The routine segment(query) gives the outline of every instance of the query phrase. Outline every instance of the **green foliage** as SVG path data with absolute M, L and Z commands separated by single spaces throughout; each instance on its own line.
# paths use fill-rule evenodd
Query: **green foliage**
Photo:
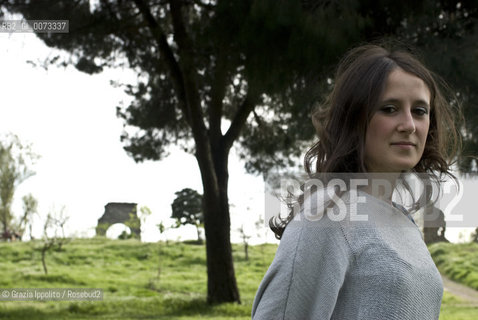
M 429 246 L 430 252 L 434 261 L 441 273 L 442 273 L 451 279 L 478 290 L 478 243 L 454 244 L 441 242 Z
M 172 214 L 171 218 L 176 219 L 177 227 L 184 225 L 190 224 L 196 227 L 198 238 L 197 240 L 200 244 L 202 241 L 199 229 L 204 223 L 203 204 L 203 198 L 201 194 L 194 190 L 189 188 L 185 188 L 175 193 L 176 197 L 172 204 Z
M 32 215 L 36 213 L 38 213 L 38 201 L 31 193 L 22 197 L 23 207 L 24 213 L 19 223 L 18 229 L 23 233 L 24 227 L 25 229 L 27 225 L 30 227 L 30 237 L 32 237 L 32 233 L 31 229 L 32 225 Z
M 132 233 L 128 233 L 127 231 L 123 230 L 121 234 L 118 237 L 118 239 L 123 240 L 135 238 L 134 234 Z
M 147 218 L 147 217 L 151 216 L 152 212 L 150 208 L 146 206 L 142 206 L 140 209 L 140 218 L 142 223 L 146 223 L 145 222 Z
M 184 225 L 188 224 L 195 225 L 201 225 L 204 221 L 203 212 L 202 202 L 203 204 L 203 199 L 201 194 L 194 190 L 189 188 L 185 188 L 175 193 L 176 197 L 171 205 L 172 209 L 172 214 L 171 218 L 177 219 L 179 225 Z
M 108 228 L 110 225 L 107 223 L 99 223 L 96 228 L 97 237 L 102 235 L 106 236 L 106 232 Z
M 4 233 L 12 231 L 21 231 L 19 230 L 12 230 L 12 226 L 13 214 L 11 208 L 15 192 L 19 184 L 36 173 L 31 170 L 39 156 L 34 153 L 30 144 L 25 144 L 21 142 L 17 135 L 11 134 L 7 134 L 0 137 L 0 222 Z M 21 227 L 19 222 L 17 228 Z
M 157 225 L 159 230 L 160 234 L 163 234 L 165 232 L 166 228 L 164 225 L 164 224 L 162 221 Z
M 136 230 L 140 230 L 141 224 L 141 222 L 137 215 L 133 213 L 129 213 L 129 219 L 123 223 L 132 230 L 130 231 Z M 132 231 L 131 234 L 135 234 Z M 134 236 L 136 235 L 132 235 Z

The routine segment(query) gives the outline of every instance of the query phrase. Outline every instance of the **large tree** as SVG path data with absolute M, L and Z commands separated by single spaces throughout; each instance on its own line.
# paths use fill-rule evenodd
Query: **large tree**
M 164 159 L 170 144 L 178 144 L 196 157 L 203 184 L 203 205 L 206 239 L 209 302 L 240 301 L 231 254 L 228 192 L 228 156 L 235 141 L 240 145 L 239 152 L 250 172 L 267 172 L 271 167 L 288 165 L 294 156 L 299 156 L 304 147 L 301 142 L 310 140 L 315 135 L 309 119 L 312 102 L 319 100 L 328 89 L 327 79 L 333 72 L 333 66 L 346 49 L 359 42 L 396 34 L 404 38 L 415 32 L 404 25 L 405 16 L 417 22 L 436 4 L 429 1 L 370 1 L 348 0 L 344 1 L 250 0 L 137 0 L 131 1 L 103 0 L 93 7 L 87 0 L 65 1 L 9 1 L 4 3 L 11 12 L 21 12 L 26 19 L 70 19 L 69 34 L 37 34 L 47 45 L 65 50 L 72 55 L 66 63 L 73 63 L 77 69 L 91 74 L 101 72 L 104 68 L 126 65 L 138 72 L 138 84 L 126 86 L 126 91 L 134 98 L 129 106 L 117 110 L 127 127 L 137 128 L 136 133 L 129 130 L 122 136 L 126 150 L 136 161 Z M 54 58 L 51 63 L 64 63 L 60 59 Z M 430 16 L 431 24 L 439 18 Z

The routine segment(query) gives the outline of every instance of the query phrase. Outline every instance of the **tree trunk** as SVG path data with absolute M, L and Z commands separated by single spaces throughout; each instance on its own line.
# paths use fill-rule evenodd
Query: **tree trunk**
M 4 238 L 6 241 L 6 236 L 8 233 L 8 226 L 7 209 L 4 207 L 2 207 L 0 211 L 1 216 L 1 220 L 3 228 L 3 233 L 1 234 L 5 235 L 1 238 Z
M 201 171 L 203 181 L 204 193 L 203 197 L 204 215 L 204 223 L 206 240 L 207 262 L 208 286 L 207 300 L 209 304 L 228 302 L 240 302 L 239 292 L 236 281 L 232 255 L 232 248 L 230 240 L 230 220 L 227 187 L 228 189 L 228 173 L 227 165 L 228 151 L 213 153 L 216 181 L 207 181 L 207 176 Z
M 42 249 L 41 253 L 41 257 L 43 268 L 46 276 L 48 273 L 48 272 L 45 259 L 46 251 L 50 248 L 45 245 L 44 246 Z

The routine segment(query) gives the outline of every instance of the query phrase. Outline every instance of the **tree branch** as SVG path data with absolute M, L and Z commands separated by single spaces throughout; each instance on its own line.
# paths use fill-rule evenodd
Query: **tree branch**
M 192 48 L 194 47 L 186 31 L 182 15 L 181 6 L 181 2 L 176 0 L 170 0 L 169 4 L 171 13 L 175 40 L 178 45 L 178 52 L 180 60 L 180 65 L 183 76 L 183 82 L 185 91 L 186 101 L 191 118 L 191 126 L 196 144 L 197 148 L 205 151 L 210 150 L 209 139 L 204 121 L 204 117 L 201 107 L 201 102 L 196 80 L 197 75 L 195 67 L 195 57 Z
M 255 110 L 252 110 L 254 118 L 259 127 L 263 127 L 263 122 L 262 120 L 256 112 Z
M 207 131 L 201 106 L 201 101 L 197 84 L 197 72 L 195 68 L 195 55 L 193 51 L 194 46 L 186 31 L 181 8 L 183 2 L 176 0 L 169 0 L 169 3 L 173 27 L 175 40 L 177 44 L 181 70 L 182 70 L 186 100 L 191 119 L 191 128 L 195 142 L 196 148 L 196 158 L 200 167 L 204 188 L 204 190 L 210 190 L 214 193 L 214 197 L 219 196 L 219 190 L 218 179 L 214 161 L 211 143 Z
M 258 98 L 258 93 L 251 93 L 251 89 L 249 88 L 245 99 L 239 108 L 233 120 L 232 121 L 230 126 L 226 133 L 223 137 L 223 144 L 225 148 L 229 149 L 238 137 L 243 126 L 247 120 L 248 116 L 254 109 L 256 105 Z
M 170 73 L 173 80 L 173 83 L 178 95 L 179 104 L 185 116 L 186 121 L 191 125 L 191 115 L 188 107 L 184 83 L 183 75 L 177 60 L 176 59 L 164 33 L 160 26 L 143 0 L 133 0 L 142 14 L 148 25 L 158 45 L 160 52 L 164 57 L 169 68 Z

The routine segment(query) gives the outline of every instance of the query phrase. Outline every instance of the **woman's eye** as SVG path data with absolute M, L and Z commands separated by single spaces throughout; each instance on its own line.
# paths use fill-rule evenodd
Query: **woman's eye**
M 396 109 L 395 106 L 391 105 L 386 105 L 388 106 L 383 106 L 380 110 L 385 113 L 392 113 L 397 110 Z
M 416 114 L 421 116 L 427 114 L 428 112 L 429 111 L 425 108 L 419 107 L 421 108 L 416 108 L 414 111 Z

